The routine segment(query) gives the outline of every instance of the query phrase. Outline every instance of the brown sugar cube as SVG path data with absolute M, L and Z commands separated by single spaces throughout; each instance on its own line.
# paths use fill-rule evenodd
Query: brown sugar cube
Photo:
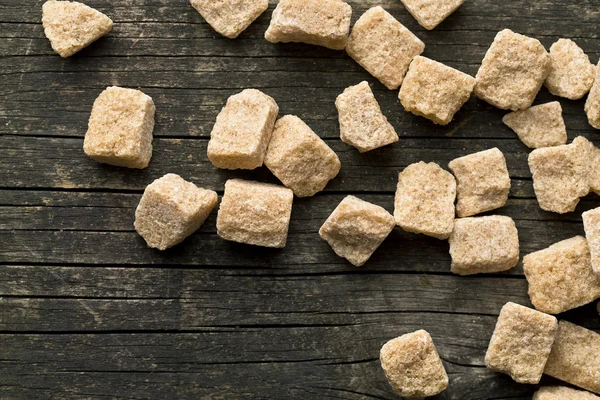
M 582 216 L 586 239 L 590 250 L 592 268 L 597 275 L 600 276 L 600 207 L 595 209 L 584 212 Z
M 597 394 L 600 394 L 600 334 L 597 333 L 566 321 L 560 321 L 557 336 L 544 371 L 544 373 L 548 375 Z
M 600 400 L 600 397 L 596 396 L 591 393 L 566 387 L 560 387 L 556 386 L 554 387 L 541 387 L 538 391 L 534 393 L 532 400 Z
M 461 157 L 453 160 L 448 164 L 457 181 L 457 201 L 456 210 L 458 217 L 467 217 L 499 208 L 505 205 L 508 199 L 511 183 L 504 155 L 498 148 L 488 150 Z
M 558 101 L 548 103 L 534 106 L 525 110 L 517 111 L 508 114 L 503 117 L 502 121 L 517 134 L 520 140 L 527 146 L 532 149 L 562 145 L 566 144 L 567 140 L 567 135 L 566 128 L 562 114 L 562 107 Z
M 240 93 L 229 97 L 226 105 L 219 114 L 212 131 L 207 151 L 209 159 L 216 168 L 230 169 L 254 169 L 263 165 L 264 158 L 273 130 L 279 109 L 274 99 L 257 90 L 247 89 Z
M 268 0 L 190 0 L 192 5 L 216 32 L 228 38 L 233 39 L 237 37 L 268 8 L 269 3 Z
M 145 240 L 149 247 L 164 250 L 180 243 L 199 228 L 205 221 L 217 203 L 218 197 L 216 192 L 199 188 L 192 183 L 186 181 L 176 174 L 167 174 L 147 186 L 136 210 L 134 228 Z
M 440 239 L 448 239 L 453 229 L 455 214 L 454 202 L 456 197 L 456 182 L 452 174 L 442 169 L 438 164 L 420 162 L 408 166 L 399 174 L 395 200 L 395 206 L 394 215 L 396 224 L 406 231 L 428 235 Z
M 591 126 L 597 129 L 600 129 L 600 61 L 595 68 L 595 80 L 587 99 L 585 105 L 585 111 L 589 122 Z
M 423 330 L 418 331 L 400 336 L 387 342 L 380 350 L 380 362 L 389 383 L 393 389 L 398 395 L 408 398 L 420 398 L 434 396 L 447 389 L 449 380 L 446 372 L 430 335 L 427 331 Z
M 510 375 L 516 382 L 526 384 L 536 384 L 540 381 L 554 341 L 558 327 L 558 322 L 556 318 L 547 314 L 510 302 L 502 308 L 485 357 L 486 366 L 490 369 Z
M 42 7 L 42 23 L 46 37 L 48 38 L 54 51 L 64 58 L 66 58 L 78 52 L 103 36 L 109 33 L 112 29 L 113 21 L 104 14 L 84 4 L 77 2 L 48 0 Z
M 400 88 L 399 97 L 401 103 L 406 110 L 418 116 L 423 116 L 437 124 L 444 125 L 450 123 L 456 113 L 470 97 L 475 85 L 475 79 L 469 75 L 440 63 L 418 55 L 412 62 Z
M 349 87 L 340 95 L 336 98 L 336 105 L 339 114 L 340 136 L 342 141 L 358 149 L 361 153 L 376 149 L 399 141 L 396 131 L 383 114 L 377 101 L 368 83 L 364 81 L 357 85 Z
M 550 70 L 550 58 L 544 47 L 538 40 L 521 35 L 506 29 L 497 34 L 491 46 L 485 56 L 476 77 L 475 93 L 479 98 L 500 109 L 516 110 L 529 108 L 532 104 Z
M 600 297 L 600 277 L 594 274 L 591 264 L 590 251 L 586 239 L 580 235 L 554 244 L 548 248 L 532 253 L 524 257 L 523 266 L 529 287 L 529 294 L 531 301 L 537 310 L 551 314 L 558 314 L 568 310 L 576 308 L 589 303 Z
M 465 0 L 401 0 L 402 2 L 410 13 L 418 22 L 423 27 L 428 30 L 432 30 L 443 21 L 463 4 Z
M 597 167 L 600 166 L 600 149 L 585 139 L 589 143 L 588 148 L 590 153 L 590 157 L 589 180 L 590 190 L 597 194 L 600 194 L 600 168 Z M 583 142 L 584 138 L 582 137 L 580 140 Z
M 346 196 L 321 227 L 319 231 L 320 237 L 327 242 L 338 256 L 345 258 L 356 267 L 364 265 L 393 229 L 395 225 L 393 216 L 381 207 L 367 202 L 352 196 Z
M 299 117 L 289 115 L 283 117 L 276 122 L 275 127 L 264 161 L 267 167 L 284 185 L 292 190 L 299 197 L 306 197 L 311 196 L 324 189 L 330 180 L 336 177 L 340 170 L 341 164 L 335 152 L 321 139 Z
M 94 103 L 88 125 L 88 129 L 84 141 L 84 152 L 91 158 L 99 162 L 124 167 L 142 169 L 148 167 L 152 154 L 152 144 L 154 124 L 155 108 L 152 98 L 138 90 L 115 87 L 109 87 L 100 94 Z
M 224 194 L 217 217 L 217 233 L 223 239 L 237 242 L 266 247 L 283 248 L 286 244 L 293 200 L 293 192 L 289 189 L 280 186 L 236 179 L 226 181 Z
M 577 44 L 571 40 L 567 39 L 560 39 L 552 45 L 549 53 L 551 61 L 551 65 L 550 72 L 544 84 L 553 95 L 563 97 L 574 100 L 580 99 L 589 92 L 594 82 L 594 65 L 590 62 L 589 58 Z
M 326 47 L 335 50 L 343 50 L 346 46 L 350 28 L 352 9 L 350 5 L 341 0 L 281 0 L 273 12 L 271 22 L 265 34 L 266 40 L 273 43 L 299 42 Z
M 358 63 L 390 90 L 396 90 L 401 84 L 411 62 L 414 57 L 421 54 L 425 48 L 425 44 L 390 14 L 381 7 L 377 6 L 370 9 L 361 16 L 354 26 L 350 35 L 346 49 L 347 53 Z
M 518 233 L 515 223 L 510 217 L 502 216 L 486 216 L 456 219 L 454 223 L 454 228 L 449 238 L 450 254 L 452 259 L 451 268 L 453 273 L 461 275 L 469 275 L 481 273 L 490 273 L 506 271 L 516 266 L 519 260 L 519 242 Z

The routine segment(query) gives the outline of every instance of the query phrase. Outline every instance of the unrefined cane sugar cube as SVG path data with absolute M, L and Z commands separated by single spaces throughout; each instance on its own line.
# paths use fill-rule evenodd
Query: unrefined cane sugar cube
M 410 31 L 380 6 L 376 6 L 365 12 L 355 24 L 349 37 L 346 51 L 353 59 L 390 90 L 395 90 L 402 84 L 404 77 L 413 58 L 421 54 L 425 48 L 425 44 Z
M 600 194 L 600 168 L 597 166 L 600 166 L 600 149 L 594 145 L 586 139 L 582 137 L 581 139 L 575 138 L 583 143 L 588 142 L 588 146 L 590 154 L 589 161 L 590 159 L 589 178 L 589 182 L 590 190 L 597 194 Z
M 255 89 L 247 89 L 228 98 L 226 105 L 219 114 L 212 131 L 207 151 L 209 159 L 216 168 L 230 169 L 254 169 L 263 165 L 265 155 L 279 110 L 278 106 L 273 98 Z
M 237 37 L 268 8 L 269 3 L 268 0 L 190 0 L 192 5 L 216 32 L 228 38 L 233 39 Z
M 555 387 L 541 387 L 538 391 L 534 393 L 532 400 L 600 400 L 600 397 L 596 396 L 591 393 L 566 387 L 553 386 Z
M 557 336 L 544 371 L 544 373 L 548 375 L 597 394 L 600 394 L 600 334 L 597 333 L 566 321 L 560 321 Z
M 352 9 L 350 5 L 341 0 L 281 0 L 273 12 L 270 25 L 265 34 L 265 39 L 272 43 L 285 42 L 299 42 L 321 46 L 336 50 L 343 50 L 346 46 L 350 28 Z
M 589 122 L 591 126 L 597 129 L 600 129 L 600 61 L 595 68 L 595 80 L 587 99 L 585 105 L 585 111 Z
M 349 87 L 340 95 L 336 98 L 336 105 L 339 114 L 340 132 L 340 136 L 342 141 L 358 149 L 361 153 L 376 149 L 399 141 L 396 131 L 383 114 L 377 101 L 368 83 L 364 81 L 357 85 Z
M 562 107 L 558 101 L 548 103 L 534 106 L 525 110 L 515 111 L 504 116 L 502 120 L 504 124 L 513 130 L 524 144 L 530 148 L 538 148 L 562 145 L 566 144 L 567 140 L 567 135 L 566 128 L 562 114 Z
M 449 380 L 436 348 L 429 333 L 423 329 L 418 331 L 400 336 L 387 342 L 380 350 L 380 362 L 389 383 L 393 389 L 398 395 L 408 398 L 418 398 L 434 396 L 447 389 Z
M 475 85 L 475 79 L 467 74 L 425 57 L 417 56 L 413 60 L 403 81 L 399 94 L 400 102 L 406 110 L 416 115 L 425 117 L 437 124 L 444 125 L 450 123 L 456 113 L 470 97 Z
M 406 231 L 428 235 L 440 239 L 448 239 L 453 229 L 455 214 L 454 202 L 456 197 L 456 181 L 452 174 L 442 169 L 438 164 L 420 162 L 408 166 L 399 174 L 395 200 L 395 208 L 394 215 L 396 224 Z
M 571 40 L 567 39 L 560 39 L 552 45 L 549 53 L 551 61 L 551 65 L 550 72 L 544 84 L 553 95 L 563 97 L 574 100 L 580 99 L 589 92 L 594 82 L 595 69 L 589 58 L 577 44 Z
M 537 40 L 506 29 L 498 33 L 483 60 L 480 68 L 476 76 L 475 94 L 481 99 L 498 108 L 516 110 L 529 108 L 532 104 L 543 83 L 547 77 L 550 70 L 550 58 L 543 45 Z
M 458 217 L 467 217 L 502 207 L 507 203 L 511 182 L 503 153 L 497 147 L 481 152 L 475 153 L 452 160 L 449 164 L 450 169 L 456 178 L 457 182 L 457 201 L 456 210 Z
M 226 182 L 224 195 L 222 199 L 217 218 L 217 233 L 223 239 L 237 242 L 266 247 L 283 248 L 286 244 L 292 208 L 293 194 L 291 190 L 281 186 L 237 179 L 231 179 Z
M 199 188 L 192 183 L 186 181 L 176 174 L 167 174 L 147 186 L 136 210 L 134 227 L 145 240 L 149 247 L 165 250 L 181 242 L 199 228 L 205 221 L 217 203 L 218 197 L 216 192 Z
M 590 249 L 591 261 L 592 268 L 596 274 L 600 276 L 600 207 L 592 210 L 587 211 L 582 214 L 583 223 L 587 242 Z
M 327 242 L 338 256 L 345 258 L 356 267 L 363 266 L 395 227 L 394 217 L 381 207 L 351 196 L 346 196 L 321 227 L 319 231 L 320 237 Z
M 558 327 L 558 322 L 556 318 L 547 314 L 510 302 L 502 308 L 485 357 L 486 366 L 490 369 L 510 375 L 516 382 L 527 384 L 538 384 L 541 378 L 553 344 L 555 339 Z
M 469 275 L 481 273 L 489 273 L 506 271 L 516 266 L 519 260 L 519 244 L 518 231 L 514 222 L 510 217 L 502 216 L 485 216 L 456 219 L 453 230 L 449 238 L 450 254 L 452 259 L 451 268 L 452 272 L 461 275 Z
M 340 170 L 341 166 L 339 159 L 335 152 L 306 125 L 300 118 L 288 114 L 277 121 L 273 133 L 264 161 L 268 169 L 287 187 L 291 189 L 299 197 L 311 196 L 324 189 L 330 180 L 336 177 Z
M 402 2 L 413 17 L 417 20 L 420 25 L 429 30 L 432 30 L 463 4 L 465 0 L 401 0 Z
M 551 314 L 558 314 L 568 310 L 576 308 L 589 303 L 600 297 L 600 277 L 594 274 L 591 264 L 590 251 L 586 239 L 580 235 L 557 243 L 545 249 L 530 254 L 524 257 L 523 262 L 524 271 L 529 287 L 529 295 L 532 303 L 537 310 Z
M 115 87 L 109 87 L 98 96 L 94 103 L 88 125 L 88 129 L 84 141 L 84 152 L 91 158 L 99 162 L 118 166 L 142 169 L 148 167 L 152 154 L 152 144 L 154 124 L 155 106 L 152 98 L 138 90 Z
M 109 33 L 112 29 L 113 21 L 104 14 L 82 3 L 71 1 L 60 1 L 48 0 L 42 7 L 42 23 L 46 37 L 50 40 L 51 45 L 54 51 L 64 58 L 68 57 L 78 52 L 103 36 Z

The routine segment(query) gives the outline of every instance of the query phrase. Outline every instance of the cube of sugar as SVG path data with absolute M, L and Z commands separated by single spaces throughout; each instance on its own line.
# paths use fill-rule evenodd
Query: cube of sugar
M 154 124 L 155 108 L 152 98 L 138 90 L 115 87 L 109 87 L 98 96 L 94 103 L 88 125 L 88 129 L 84 141 L 84 152 L 91 158 L 99 162 L 118 166 L 142 169 L 148 167 L 152 154 L 152 144 Z
M 145 240 L 149 247 L 164 250 L 178 244 L 198 229 L 205 221 L 217 203 L 218 197 L 216 192 L 199 188 L 192 183 L 186 181 L 176 174 L 167 174 L 147 186 L 136 210 L 134 227 Z
M 267 247 L 283 248 L 286 244 L 293 200 L 293 192 L 289 189 L 280 186 L 236 179 L 226 181 L 224 194 L 217 217 L 217 233 L 223 239 L 241 243 Z
M 264 158 L 273 130 L 279 109 L 274 99 L 257 90 L 247 89 L 228 98 L 226 105 L 219 114 L 213 128 L 207 150 L 209 159 L 215 167 L 227 169 L 254 169 L 263 165 Z
M 585 105 L 585 111 L 589 122 L 591 126 L 597 129 L 600 129 L 600 61 L 595 68 L 595 80 L 587 99 Z
M 434 163 L 419 162 L 408 166 L 399 174 L 398 183 L 395 199 L 395 207 L 394 216 L 397 225 L 409 232 L 420 233 L 440 239 L 448 239 L 453 229 L 455 214 L 454 202 L 456 197 L 456 181 L 452 175 Z
M 222 0 L 218 1 L 212 0 L 190 0 L 192 5 L 216 32 L 228 38 L 233 39 L 237 37 L 268 8 L 269 3 L 268 0 Z
M 443 21 L 463 4 L 465 0 L 401 0 L 402 2 L 413 17 L 417 20 L 420 25 L 429 30 L 433 29 Z
M 558 101 L 548 103 L 534 106 L 525 110 L 517 111 L 507 114 L 502 119 L 503 123 L 513 130 L 524 144 L 530 148 L 538 148 L 562 145 L 566 144 L 567 140 L 567 133 L 566 128 L 562 114 L 562 107 Z
M 355 24 L 350 35 L 346 49 L 347 53 L 359 64 L 389 89 L 394 90 L 400 86 L 413 58 L 423 52 L 425 48 L 425 44 L 391 15 L 380 6 L 376 6 L 365 12 Z
M 318 192 L 323 190 L 329 181 L 337 176 L 341 167 L 339 159 L 335 152 L 306 125 L 300 118 L 288 114 L 277 121 L 264 161 L 268 169 L 287 187 L 293 190 L 297 197 L 305 197 L 312 196 Z
M 587 211 L 582 214 L 583 223 L 587 242 L 590 249 L 591 261 L 592 268 L 597 275 L 600 276 L 600 207 L 595 209 Z
M 532 104 L 543 83 L 547 77 L 550 70 L 550 57 L 543 46 L 538 40 L 521 35 L 506 29 L 497 34 L 491 46 L 485 56 L 476 77 L 475 94 L 481 99 L 498 108 L 516 110 L 529 108 Z
M 590 157 L 589 180 L 588 178 L 590 189 L 591 191 L 597 194 L 600 194 L 600 168 L 597 167 L 600 165 L 600 149 L 592 144 L 592 143 L 583 138 L 579 139 L 575 138 L 583 144 L 588 141 L 588 148 L 590 152 Z
M 336 105 L 339 114 L 340 132 L 340 136 L 342 141 L 358 149 L 361 153 L 376 149 L 399 141 L 398 136 L 395 130 L 381 111 L 380 107 L 368 83 L 364 81 L 357 85 L 349 87 L 340 95 L 336 98 Z
M 347 196 L 336 208 L 319 230 L 320 237 L 327 242 L 338 256 L 345 258 L 356 267 L 363 266 L 375 251 L 391 232 L 395 225 L 393 216 L 381 207 L 367 202 L 352 196 Z
M 544 84 L 553 95 L 563 97 L 574 100 L 580 99 L 589 92 L 594 82 L 595 69 L 589 58 L 577 44 L 571 40 L 567 39 L 560 39 L 552 45 L 549 53 L 551 61 L 551 65 L 550 72 Z
M 555 387 L 541 387 L 538 391 L 534 393 L 532 400 L 600 400 L 600 397 L 594 395 L 588 392 L 583 391 L 565 387 L 553 386 Z

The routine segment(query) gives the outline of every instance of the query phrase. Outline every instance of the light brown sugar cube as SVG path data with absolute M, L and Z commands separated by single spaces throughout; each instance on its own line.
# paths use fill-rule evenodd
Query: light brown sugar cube
M 600 61 L 595 68 L 595 80 L 587 99 L 585 105 L 585 111 L 589 122 L 591 126 L 597 129 L 600 129 Z
M 544 47 L 538 40 L 521 35 L 506 29 L 498 33 L 484 58 L 481 66 L 476 76 L 475 94 L 481 99 L 496 107 L 503 109 L 516 110 L 529 108 L 532 104 L 550 70 L 550 58 Z
M 154 124 L 155 108 L 152 98 L 138 90 L 115 87 L 109 87 L 98 96 L 94 103 L 88 125 L 88 129 L 84 141 L 84 152 L 91 158 L 99 162 L 124 167 L 142 169 L 148 167 L 152 154 L 152 144 Z
M 588 147 L 590 154 L 590 160 L 589 177 L 588 181 L 589 181 L 590 190 L 597 194 L 600 194 L 600 168 L 597 166 L 600 166 L 600 149 L 585 139 L 589 143 Z M 579 139 L 582 143 L 584 142 L 583 138 Z
M 529 287 L 529 294 L 531 301 L 537 310 L 551 314 L 558 314 L 568 310 L 576 308 L 589 303 L 600 297 L 600 277 L 594 274 L 591 264 L 590 251 L 586 239 L 580 235 L 554 244 L 548 248 L 532 253 L 524 257 L 523 266 Z
M 228 38 L 233 39 L 237 37 L 268 8 L 269 3 L 268 0 L 190 0 L 192 5 L 215 31 Z
M 475 153 L 452 160 L 449 164 L 450 169 L 456 178 L 457 182 L 457 201 L 456 210 L 458 217 L 467 217 L 502 207 L 507 203 L 511 182 L 503 153 L 497 147 L 481 152 Z
M 423 329 L 415 332 L 403 335 L 387 342 L 380 350 L 380 362 L 389 383 L 393 389 L 398 395 L 408 398 L 420 398 L 434 396 L 447 389 L 449 380 L 436 348 L 429 333 Z
M 336 50 L 343 50 L 346 46 L 350 28 L 352 9 L 350 5 L 341 0 L 281 0 L 273 12 L 270 25 L 265 34 L 265 39 L 272 43 L 285 42 L 299 42 L 321 46 Z
M 594 82 L 595 69 L 589 58 L 577 44 L 571 40 L 567 39 L 560 39 L 552 45 L 549 53 L 551 61 L 551 65 L 550 72 L 544 84 L 553 95 L 563 97 L 574 100 L 580 99 L 589 92 Z
M 412 62 L 400 88 L 399 97 L 401 103 L 406 110 L 416 115 L 425 117 L 437 124 L 444 125 L 450 123 L 456 113 L 470 97 L 475 85 L 475 79 L 469 75 L 440 63 L 425 57 L 417 56 Z
M 421 54 L 425 48 L 425 44 L 390 14 L 381 7 L 377 6 L 370 9 L 361 16 L 354 26 L 350 35 L 346 49 L 347 53 L 359 64 L 389 89 L 394 90 L 400 86 L 411 62 L 414 57 Z
M 566 321 L 560 321 L 557 336 L 547 363 L 545 368 L 544 373 L 548 375 L 600 395 L 600 334 L 597 333 Z
M 64 58 L 68 57 L 78 52 L 103 36 L 109 33 L 112 29 L 113 21 L 104 14 L 82 3 L 71 1 L 60 1 L 48 0 L 42 7 L 42 23 L 46 37 L 48 38 L 54 51 Z
M 205 221 L 217 203 L 218 197 L 216 192 L 199 188 L 192 183 L 186 181 L 176 174 L 167 174 L 147 186 L 136 210 L 134 228 L 145 240 L 149 247 L 164 250 L 180 243 L 199 228 Z
M 376 149 L 399 141 L 396 131 L 383 114 L 377 101 L 368 83 L 364 81 L 357 85 L 349 87 L 340 95 L 336 98 L 336 106 L 338 110 L 340 129 L 340 136 L 342 141 L 358 149 L 361 153 Z
M 236 242 L 266 247 L 283 248 L 286 244 L 293 200 L 293 192 L 289 189 L 280 186 L 236 179 L 226 181 L 224 194 L 217 217 L 217 231 L 219 236 L 224 239 Z
M 254 169 L 263 165 L 264 158 L 273 130 L 279 109 L 273 98 L 255 89 L 247 89 L 228 98 L 226 105 L 219 114 L 213 128 L 207 150 L 209 159 L 215 167 L 226 169 Z
M 420 25 L 429 30 L 433 29 L 443 21 L 463 4 L 465 0 L 401 0 L 402 2 L 413 17 L 417 20 Z
M 381 207 L 367 202 L 352 196 L 346 196 L 321 227 L 319 231 L 320 237 L 327 242 L 338 256 L 345 258 L 356 267 L 364 265 L 393 229 L 395 225 L 393 216 Z
M 321 139 L 299 117 L 289 115 L 283 117 L 276 122 L 275 127 L 264 161 L 268 169 L 287 187 L 293 190 L 294 194 L 299 197 L 311 196 L 324 189 L 330 180 L 336 177 L 340 170 L 341 166 L 339 159 L 335 152 Z
M 527 384 L 536 384 L 540 381 L 558 329 L 558 322 L 556 318 L 547 314 L 510 302 L 502 308 L 485 357 L 486 366 L 490 369 L 510 375 L 516 382 Z
M 517 111 L 508 114 L 503 117 L 502 121 L 517 134 L 520 140 L 527 146 L 534 149 L 538 148 L 556 146 L 566 144 L 567 140 L 567 135 L 566 128 L 562 114 L 562 107 L 558 101 L 548 103 L 534 106 L 525 110 Z
M 590 249 L 591 261 L 592 268 L 597 275 L 600 276 L 600 207 L 595 209 L 587 211 L 582 214 L 583 223 L 587 242 Z
M 506 271 L 516 266 L 519 260 L 519 242 L 518 233 L 515 223 L 510 217 L 502 216 L 486 216 L 456 219 L 454 223 L 454 228 L 449 238 L 450 252 L 452 260 L 451 268 L 452 272 L 461 275 L 469 275 L 481 273 L 489 273 Z
M 420 162 L 408 166 L 399 174 L 395 200 L 395 208 L 394 215 L 396 224 L 406 231 L 428 235 L 440 239 L 448 239 L 453 229 L 455 214 L 454 202 L 456 197 L 456 182 L 453 176 L 435 163 L 428 163 Z
M 544 387 L 540 388 L 537 392 L 535 392 L 532 400 L 600 400 L 600 397 L 594 395 L 588 392 L 583 391 L 565 387 L 553 386 L 555 387 Z

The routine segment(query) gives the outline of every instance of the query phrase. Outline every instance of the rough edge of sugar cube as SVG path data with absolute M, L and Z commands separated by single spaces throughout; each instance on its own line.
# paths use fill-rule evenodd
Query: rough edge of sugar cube
M 600 60 L 595 69 L 595 80 L 590 91 L 586 101 L 584 109 L 587 116 L 589 124 L 596 129 L 600 129 Z
M 600 207 L 587 211 L 582 214 L 583 223 L 587 242 L 590 249 L 592 267 L 595 273 L 600 277 Z
M 503 123 L 513 130 L 527 147 L 535 149 L 539 148 L 563 145 L 567 143 L 567 133 L 565 123 L 562 114 L 562 107 L 558 101 L 547 103 L 531 107 L 525 110 L 516 111 L 507 114 L 502 118 Z

